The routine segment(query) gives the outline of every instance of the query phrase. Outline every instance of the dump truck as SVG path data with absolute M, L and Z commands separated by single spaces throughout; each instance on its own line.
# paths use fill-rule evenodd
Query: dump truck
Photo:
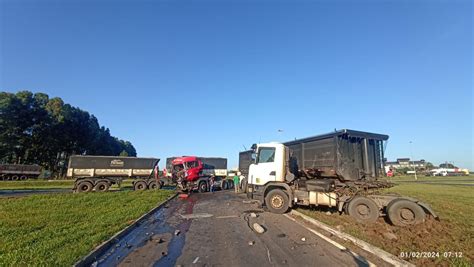
M 345 129 L 326 134 L 291 141 L 283 143 L 272 143 L 254 144 L 251 151 L 241 152 L 242 162 L 240 171 L 248 174 L 245 178 L 247 196 L 252 199 L 256 199 L 272 213 L 285 213 L 291 208 L 298 206 L 320 206 L 333 208 L 341 212 L 345 212 L 361 223 L 373 223 L 381 216 L 388 216 L 392 224 L 401 226 L 418 224 L 425 221 L 427 215 L 439 218 L 429 205 L 416 199 L 393 194 L 380 194 L 380 189 L 391 187 L 392 183 L 379 179 L 384 176 L 384 143 L 389 139 L 387 135 L 357 131 Z M 247 170 L 245 164 L 248 160 L 249 155 L 253 159 Z
M 227 158 L 206 157 L 186 156 L 180 157 L 172 157 L 167 159 L 166 169 L 168 174 L 171 178 L 178 186 L 183 191 L 190 191 L 197 190 L 200 192 L 205 192 L 209 191 L 211 185 L 210 182 L 210 178 L 214 176 L 215 185 L 223 190 L 233 188 L 233 181 L 230 179 L 226 179 L 227 175 Z
M 24 180 L 34 178 L 38 178 L 38 177 L 41 173 L 42 169 L 41 166 L 37 165 L 15 164 L 0 164 L 0 181 L 6 180 L 4 181 L 11 180 L 15 181 L 18 180 Z
M 156 189 L 161 188 L 162 184 L 158 182 L 157 178 L 158 174 L 158 166 L 159 158 L 153 158 L 125 157 L 117 156 L 70 156 L 68 166 L 67 177 L 75 179 L 73 190 L 77 192 L 104 191 L 108 191 L 110 187 L 115 184 L 120 185 L 123 179 L 134 179 L 133 184 L 134 190 Z

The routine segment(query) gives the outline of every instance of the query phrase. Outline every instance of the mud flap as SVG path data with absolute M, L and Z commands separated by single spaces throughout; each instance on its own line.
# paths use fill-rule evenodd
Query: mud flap
M 439 221 L 440 220 L 439 217 L 432 209 L 428 204 L 420 201 L 415 202 L 420 206 L 427 212 L 432 215 L 435 219 Z

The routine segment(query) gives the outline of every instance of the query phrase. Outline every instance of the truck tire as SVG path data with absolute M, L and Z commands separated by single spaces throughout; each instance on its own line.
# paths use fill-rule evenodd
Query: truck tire
M 228 189 L 233 189 L 234 188 L 234 184 L 233 181 L 229 180 L 228 183 Z
M 359 222 L 364 223 L 375 223 L 379 216 L 379 209 L 377 205 L 373 200 L 366 197 L 356 196 L 348 203 L 347 210 L 348 214 Z
M 83 182 L 79 182 L 77 185 L 76 191 L 79 192 L 88 192 L 92 191 L 93 187 L 93 184 L 91 182 L 85 181 L 81 181 Z
M 148 184 L 148 188 L 151 190 L 156 190 L 161 188 L 161 184 L 159 184 L 155 181 L 153 181 Z
M 286 213 L 288 211 L 289 207 L 289 198 L 287 194 L 283 191 L 279 189 L 272 189 L 265 197 L 265 202 L 266 206 L 270 212 L 280 214 Z
M 143 191 L 147 189 L 147 185 L 146 182 L 142 181 L 139 181 L 135 183 L 134 186 L 134 190 L 137 191 Z
M 208 187 L 206 182 L 204 181 L 202 181 L 199 183 L 198 190 L 200 193 L 204 193 L 208 191 Z
M 21 177 L 20 175 L 20 180 L 27 180 L 27 176 L 23 175 Z
M 223 182 L 222 180 L 222 190 L 226 190 L 229 189 L 228 182 L 224 180 Z
M 387 207 L 387 211 L 388 217 L 390 221 L 393 225 L 400 226 L 407 226 L 414 225 L 425 222 L 426 215 L 425 211 L 417 203 L 404 199 L 396 199 L 391 202 Z
M 11 178 L 14 182 L 15 181 L 19 180 L 19 176 L 18 175 L 15 175 L 11 176 Z
M 100 181 L 94 186 L 94 190 L 97 192 L 104 192 L 108 191 L 109 187 L 110 187 L 108 183 L 109 182 L 104 181 Z

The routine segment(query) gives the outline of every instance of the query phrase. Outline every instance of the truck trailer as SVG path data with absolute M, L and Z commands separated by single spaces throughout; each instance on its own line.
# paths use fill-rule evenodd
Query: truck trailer
M 239 163 L 240 173 L 247 173 L 242 184 L 247 184 L 247 196 L 260 202 L 270 211 L 276 213 L 285 213 L 292 207 L 309 205 L 330 207 L 346 213 L 363 223 L 372 223 L 385 214 L 394 225 L 412 225 L 424 222 L 427 213 L 437 219 L 437 216 L 428 204 L 412 198 L 391 194 L 380 194 L 380 189 L 393 186 L 390 182 L 378 179 L 384 176 L 384 143 L 389 139 L 387 135 L 350 130 L 345 129 L 326 134 L 291 141 L 283 143 L 274 143 L 254 144 L 251 151 L 241 152 L 242 164 Z M 246 169 L 249 156 L 253 159 Z
M 160 159 L 154 158 L 122 157 L 120 156 L 70 156 L 68 165 L 67 176 L 75 179 L 73 191 L 77 192 L 106 191 L 114 184 L 120 184 L 123 179 L 130 178 L 134 179 L 133 184 L 134 190 L 140 190 L 161 188 L 162 184 L 157 181 L 158 170 L 157 165 Z
M 20 180 L 24 180 L 34 178 L 38 178 L 38 177 L 41 173 L 42 168 L 38 165 L 15 164 L 0 164 L 0 181 L 5 180 L 14 180 L 12 181 Z

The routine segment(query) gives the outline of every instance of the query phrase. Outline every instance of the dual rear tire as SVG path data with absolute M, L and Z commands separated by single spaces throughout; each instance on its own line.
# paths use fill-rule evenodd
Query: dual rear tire
M 393 225 L 400 226 L 410 226 L 419 224 L 424 222 L 426 218 L 426 214 L 422 207 L 420 207 L 417 203 L 404 199 L 396 199 L 387 205 L 387 214 L 390 221 Z

